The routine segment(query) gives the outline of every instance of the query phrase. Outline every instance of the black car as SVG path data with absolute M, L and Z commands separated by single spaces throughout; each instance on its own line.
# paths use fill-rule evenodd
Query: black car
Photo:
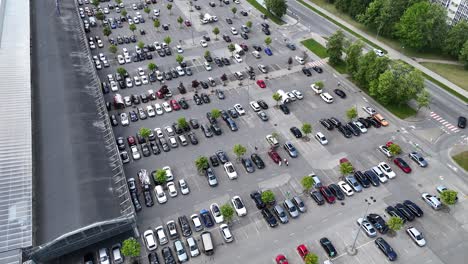
M 392 206 L 388 206 L 385 210 L 385 212 L 391 216 L 396 217 L 398 217 L 402 219 L 404 223 L 405 221 L 406 223 L 406 217 L 398 210 L 394 207 Z
M 155 142 L 150 142 L 150 147 L 154 155 L 156 155 L 160 154 L 161 151 L 160 150 L 158 146 Z
M 368 128 L 372 125 L 371 124 L 369 120 L 365 118 L 360 117 L 359 116 L 358 121 L 363 124 L 366 128 Z
M 304 67 L 303 66 L 302 71 L 306 76 L 312 76 L 312 73 L 309 68 Z
M 326 252 L 329 257 L 332 258 L 337 256 L 337 252 L 333 245 L 329 239 L 325 237 L 324 237 L 320 239 L 320 243 L 323 248 Z
M 188 109 L 189 107 L 188 103 L 186 102 L 185 98 L 181 98 L 178 102 L 182 109 Z
M 219 161 L 216 155 L 212 155 L 211 157 L 210 155 L 210 159 L 209 157 L 211 163 L 213 167 L 215 167 L 219 166 Z
M 204 103 L 210 103 L 210 100 L 208 95 L 204 93 L 201 93 L 201 97 Z
M 217 123 L 212 123 L 210 127 L 214 134 L 218 136 L 222 134 L 222 130 L 221 129 Z
M 211 112 L 207 112 L 206 114 L 207 120 L 208 118 L 209 123 L 214 124 L 212 123 L 217 123 L 216 119 L 214 118 Z
M 347 138 L 351 138 L 352 136 L 352 132 L 345 126 L 339 126 L 338 129 L 343 135 L 343 136 Z
M 242 38 L 246 40 L 249 39 L 248 35 L 246 33 L 242 32 L 240 34 Z
M 152 207 L 154 204 L 153 197 L 150 190 L 145 190 L 143 193 L 143 194 L 145 201 L 145 205 L 148 207 Z
M 255 168 L 251 159 L 249 158 L 243 158 L 242 157 L 241 162 L 243 166 L 247 172 L 248 173 L 253 173 L 255 170 Z
M 389 229 L 385 221 L 380 215 L 372 213 L 371 213 L 366 216 L 367 220 L 382 234 L 386 234 L 389 230 Z
M 366 188 L 370 187 L 371 183 L 369 179 L 360 171 L 356 171 L 354 174 L 354 176 L 359 183 L 360 183 L 362 187 Z
M 310 195 L 315 202 L 319 205 L 323 205 L 325 202 L 324 198 L 320 192 L 315 190 L 310 192 Z
M 233 118 L 237 118 L 239 116 L 237 111 L 233 108 L 232 108 L 228 109 L 228 111 L 229 115 Z
M 198 140 L 194 132 L 190 132 L 186 135 L 188 136 L 190 141 L 193 145 L 197 145 L 198 144 Z
M 318 73 L 322 73 L 323 71 L 324 70 L 320 67 L 318 66 L 314 66 L 311 68 L 314 68 L 312 69 Z
M 254 153 L 254 154 L 251 155 L 251 158 L 253 162 L 257 167 L 258 169 L 262 169 L 265 168 L 265 165 L 263 161 L 260 157 L 260 156 Z
M 258 100 L 257 102 L 261 108 L 265 110 L 269 108 L 268 104 L 263 100 Z
M 204 56 L 205 60 L 208 62 L 213 62 L 213 61 L 212 57 L 208 55 L 209 56 Z
M 132 201 L 134 205 L 136 211 L 138 212 L 142 210 L 142 207 L 139 200 L 138 195 L 136 191 L 130 193 L 131 195 Z
M 252 48 L 257 51 L 262 51 L 262 48 L 260 46 L 254 45 L 253 44 Z
M 339 128 L 337 127 L 341 126 L 341 122 L 336 118 L 334 117 L 332 117 L 327 120 L 327 121 L 333 125 L 334 127 Z
M 226 65 L 230 65 L 231 63 L 229 59 L 224 57 L 222 58 L 221 58 L 224 64 Z
M 366 118 L 371 125 L 376 128 L 380 128 L 381 126 L 381 124 L 376 120 L 372 117 L 371 116 Z
M 229 161 L 229 160 L 225 152 L 221 150 L 220 150 L 215 153 L 221 163 L 223 164 Z
M 203 89 L 208 89 L 209 87 L 208 83 L 204 82 L 205 81 L 201 81 L 199 82 Z
M 231 19 L 230 18 L 226 18 L 226 22 L 229 24 L 232 24 L 233 23 Z
M 219 67 L 223 67 L 224 65 L 224 64 L 220 58 L 219 57 L 215 57 L 214 60 L 214 61 Z
M 378 177 L 372 170 L 369 170 L 364 172 L 364 176 L 367 177 L 367 178 L 374 187 L 378 187 L 380 185 L 380 181 Z
M 197 129 L 199 128 L 199 124 L 197 119 L 190 119 L 189 122 L 191 126 L 193 129 Z
M 186 216 L 185 215 L 178 217 L 178 221 L 182 231 L 182 235 L 185 237 L 187 237 L 191 236 L 192 232 L 189 222 Z
M 293 135 L 297 138 L 302 138 L 302 134 L 300 130 L 296 127 L 291 127 L 290 130 Z
M 180 83 L 178 87 L 177 87 L 179 91 L 181 94 L 185 94 L 186 93 L 186 89 L 184 85 L 182 84 L 184 83 Z
M 205 226 L 205 227 L 209 228 L 213 226 L 214 226 L 214 222 L 210 212 L 208 210 L 204 209 L 203 208 L 200 212 L 200 217 Z
M 223 40 L 225 40 L 227 42 L 231 42 L 231 40 L 229 36 L 228 35 L 224 35 L 222 36 Z
M 375 240 L 375 243 L 380 250 L 385 254 L 389 261 L 394 261 L 397 259 L 397 255 L 396 253 L 390 245 L 381 237 L 380 237 Z
M 346 98 L 346 94 L 343 90 L 339 89 L 335 89 L 334 92 L 335 94 L 341 98 Z
M 159 56 L 161 57 L 165 57 L 166 55 L 163 49 L 161 49 L 157 51 Z
M 149 264 L 160 264 L 159 258 L 158 257 L 156 253 L 157 252 L 152 252 L 148 254 L 148 256 Z
M 170 247 L 164 247 L 161 252 L 163 256 L 165 263 L 166 264 L 176 264 L 176 262 L 173 255 L 172 250 L 171 251 Z
M 262 31 L 266 34 L 264 35 L 270 35 L 271 34 L 269 29 L 265 27 L 262 27 Z
M 405 200 L 403 203 L 403 205 L 407 207 L 414 215 L 418 217 L 422 217 L 424 213 L 423 212 L 420 207 L 411 201 L 409 200 Z
M 194 8 L 197 10 L 201 10 L 201 7 L 198 5 L 194 5 Z
M 166 140 L 165 138 L 161 138 L 159 139 L 160 145 L 161 145 L 164 152 L 166 152 L 170 151 L 170 149 L 169 145 Z
M 290 111 L 288 107 L 284 104 L 280 104 L 280 106 L 279 106 L 282 112 L 287 115 L 290 114 Z
M 335 126 L 326 119 L 324 117 L 323 119 L 319 119 L 321 120 L 319 121 L 322 126 L 323 126 L 328 130 L 333 130 L 334 127 Z
M 226 110 L 222 110 L 220 111 L 221 115 L 220 115 L 222 119 L 222 120 L 226 121 L 229 117 L 230 119 L 228 112 Z
M 163 24 L 162 27 L 164 30 L 169 30 L 169 25 L 167 24 Z
M 278 226 L 278 222 L 277 220 L 268 208 L 263 208 L 261 212 L 265 220 L 270 227 L 274 227 Z
M 415 215 L 412 212 L 412 211 L 407 208 L 407 207 L 400 203 L 397 203 L 395 206 L 395 207 L 404 217 L 407 221 L 413 221 L 415 219 Z
M 255 202 L 255 204 L 258 209 L 262 209 L 266 207 L 266 204 L 262 201 L 261 197 L 261 193 L 257 191 L 255 191 L 250 194 L 251 199 Z
M 335 197 L 339 200 L 344 200 L 345 198 L 345 196 L 343 192 L 340 187 L 335 184 L 330 184 L 328 187 L 328 188 Z
M 247 16 L 248 16 L 248 13 L 247 12 L 243 10 L 244 11 L 239 12 L 242 14 L 240 15 Z
M 360 136 L 361 133 L 359 129 L 354 123 L 350 122 L 346 124 L 345 127 L 349 129 L 354 136 Z
M 461 115 L 458 119 L 458 127 L 463 129 L 466 128 L 466 121 L 467 121 L 466 117 L 462 116 Z

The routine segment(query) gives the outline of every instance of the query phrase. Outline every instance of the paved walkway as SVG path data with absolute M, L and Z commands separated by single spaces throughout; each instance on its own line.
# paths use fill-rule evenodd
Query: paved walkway
M 419 63 L 424 62 L 437 63 L 441 64 L 445 64 L 458 65 L 463 66 L 463 64 L 457 61 L 447 60 L 428 59 L 422 58 L 411 58 L 414 60 Z
M 347 27 L 367 39 L 373 42 L 388 51 L 388 56 L 393 59 L 399 59 L 409 64 L 430 76 L 464 96 L 468 98 L 468 91 L 466 91 L 460 87 L 454 84 L 443 77 L 432 71 L 428 69 L 411 58 L 395 50 L 389 46 L 372 36 L 355 27 L 347 22 L 310 1 L 307 1 L 309 5 L 313 6 L 313 7 Z

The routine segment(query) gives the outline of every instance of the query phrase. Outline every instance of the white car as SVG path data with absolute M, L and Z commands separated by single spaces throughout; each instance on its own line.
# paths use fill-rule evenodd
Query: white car
M 146 230 L 143 235 L 144 237 L 145 242 L 148 250 L 152 251 L 157 249 L 157 244 L 155 239 L 154 232 L 151 230 Z
M 295 56 L 295 60 L 301 65 L 304 65 L 305 63 L 305 62 L 304 58 L 303 58 L 299 56 Z
M 295 90 L 291 91 L 297 99 L 302 100 L 304 98 L 303 94 L 299 91 L 298 90 Z
M 230 179 L 232 180 L 237 178 L 237 173 L 232 163 L 231 162 L 227 162 L 224 164 L 224 168 L 229 178 Z
M 161 246 L 167 244 L 169 241 L 162 225 L 159 226 L 155 228 L 157 229 L 155 229 L 158 240 Z
M 239 32 L 235 29 L 237 28 L 231 27 L 231 32 L 233 35 L 237 35 L 238 33 Z
M 132 61 L 131 57 L 128 55 L 123 56 L 125 57 L 125 63 L 131 63 Z
M 442 204 L 439 199 L 435 196 L 431 195 L 428 193 L 423 193 L 422 195 L 422 199 L 430 206 L 435 210 L 439 210 L 442 206 Z
M 390 179 L 392 179 L 396 177 L 396 173 L 391 169 L 389 165 L 384 162 L 382 162 L 378 164 L 378 168 Z
M 367 129 L 361 122 L 357 121 L 353 121 L 354 125 L 356 125 L 362 134 L 363 133 L 367 133 Z
M 291 92 L 287 92 L 286 94 L 291 101 L 296 101 L 296 99 L 295 95 Z
M 207 42 L 206 41 L 202 39 L 200 42 L 201 46 L 205 48 L 208 46 Z
M 170 136 L 168 139 L 169 143 L 172 148 L 176 148 L 178 147 L 178 143 L 175 137 L 176 136 Z
M 125 64 L 125 61 L 124 56 L 119 54 L 117 57 L 119 65 L 120 64 L 121 65 Z
M 162 107 L 164 108 L 165 112 L 169 113 L 170 111 L 171 113 L 172 109 L 169 103 L 167 102 L 163 102 Z
M 370 115 L 372 115 L 377 114 L 376 110 L 371 107 L 367 106 L 361 108 L 363 109 L 363 110 Z
M 159 138 L 163 138 L 164 136 L 163 132 L 162 132 L 161 128 L 155 128 L 154 131 L 155 132 L 157 137 Z
M 124 99 L 125 106 L 128 107 L 132 106 L 132 102 L 130 96 L 125 96 Z
M 159 71 L 157 71 L 155 72 L 157 80 L 162 81 L 164 78 L 161 72 Z
M 385 183 L 389 180 L 388 179 L 382 171 L 376 166 L 374 166 L 373 168 L 372 166 L 372 171 L 376 174 L 379 179 L 379 180 L 381 183 Z
M 212 69 L 211 65 L 206 61 L 204 62 L 204 66 L 207 71 L 211 71 Z
M 175 242 L 174 240 L 174 250 L 177 256 L 178 261 L 181 263 L 188 261 L 188 256 L 186 251 L 184 247 L 182 242 L 180 240 L 176 240 Z
M 375 54 L 380 57 L 386 56 L 385 55 L 383 51 L 378 49 L 374 49 Z
M 183 179 L 182 179 L 178 181 L 180 190 L 183 195 L 189 194 L 190 191 L 188 186 L 185 180 Z
M 352 196 L 354 193 L 354 192 L 351 187 L 350 185 L 343 181 L 339 181 L 337 184 L 344 193 L 348 196 Z
M 104 47 L 104 45 L 101 39 L 98 39 L 97 42 L 98 47 L 100 48 Z
M 171 168 L 168 166 L 166 166 L 162 168 L 165 172 L 166 170 L 166 175 L 167 181 L 173 181 L 174 179 L 174 178 Z
M 157 115 L 162 115 L 164 112 L 162 106 L 158 103 L 157 102 L 154 106 L 155 110 Z
M 155 49 L 158 51 L 158 50 L 162 50 L 160 49 L 162 48 L 160 43 L 158 42 L 154 42 Z
M 181 66 L 177 66 L 176 69 L 177 72 L 179 76 L 181 76 L 185 75 L 185 71 L 184 70 Z
M 135 76 L 133 77 L 135 85 L 137 86 L 141 86 L 142 84 L 141 80 L 139 76 Z
M 234 53 L 234 59 L 237 61 L 235 62 L 241 63 L 243 61 L 240 55 L 236 53 L 235 55 Z
M 154 117 L 155 116 L 155 112 L 152 106 L 150 105 L 149 104 L 146 108 L 148 116 L 150 117 Z
M 127 113 L 123 112 L 125 113 L 121 113 L 120 116 L 122 126 L 128 126 L 129 124 L 129 119 Z
M 241 196 L 234 196 L 231 200 L 231 202 L 238 216 L 244 216 L 247 214 L 247 210 L 243 202 L 240 197 Z
M 367 236 L 371 237 L 375 237 L 377 234 L 376 230 L 375 229 L 370 222 L 369 223 L 366 219 L 360 218 L 357 219 L 357 224 L 364 230 Z
M 126 87 L 129 88 L 133 87 L 133 83 L 131 78 L 127 77 L 125 80 L 126 84 Z
M 138 67 L 138 69 L 137 70 L 139 75 L 141 76 L 145 75 L 145 72 L 143 68 L 142 67 Z
M 268 73 L 268 71 L 265 65 L 261 64 L 260 65 L 259 63 L 258 68 L 262 73 Z
M 234 108 L 238 113 L 240 115 L 245 115 L 245 111 L 242 106 L 243 105 L 237 104 L 236 105 L 235 103 Z
M 202 231 L 204 229 L 200 219 L 198 215 L 196 214 L 194 214 L 189 217 L 191 218 L 194 228 L 194 230 L 197 232 Z
M 191 257 L 195 257 L 201 254 L 199 250 L 196 242 L 194 238 L 192 237 L 188 237 L 186 241 L 187 241 L 188 248 L 190 252 Z
M 328 140 L 327 139 L 324 135 L 323 133 L 319 132 L 318 131 L 315 135 L 315 137 L 321 145 L 326 145 L 328 144 Z
M 251 108 L 256 112 L 260 111 L 261 109 L 260 105 L 255 101 L 252 101 L 249 103 Z
M 176 49 L 178 53 L 183 53 L 184 51 L 180 45 L 176 45 Z
M 158 9 L 154 9 L 153 12 L 154 17 L 155 16 L 159 16 L 160 14 L 160 10 Z
M 131 150 L 133 159 L 135 160 L 139 160 L 141 157 L 141 155 L 137 147 L 138 146 L 131 146 Z
M 141 80 L 142 84 L 146 85 L 147 83 L 148 85 L 149 81 L 147 75 L 143 75 L 142 77 L 141 75 Z
M 325 92 L 323 93 L 321 93 L 320 96 L 322 99 L 323 100 L 327 103 L 333 103 L 333 98 L 329 93 Z
M 381 145 L 377 148 L 388 158 L 394 157 L 393 156 L 387 146 L 383 145 Z
M 115 81 L 111 81 L 110 83 L 111 91 L 115 92 L 118 91 L 118 87 L 116 82 Z
M 172 127 L 171 126 L 167 126 L 163 129 L 165 130 L 167 135 L 170 136 L 176 135 L 175 134 L 175 133 Z
M 91 49 L 95 49 L 96 47 L 93 41 L 89 41 L 90 50 Z
M 279 144 L 278 140 L 274 137 L 272 136 L 274 135 L 268 135 L 265 137 L 268 143 L 273 147 L 279 146 Z
M 426 245 L 426 242 L 422 234 L 414 227 L 411 226 L 406 229 L 407 234 L 411 237 L 410 238 L 419 246 L 422 247 Z
M 124 56 L 129 56 L 129 52 L 128 52 L 127 48 L 123 48 L 123 50 L 122 48 Z
M 96 60 L 94 61 L 95 63 L 96 69 L 100 70 L 101 68 L 102 70 L 102 65 L 100 61 Z
M 215 203 L 214 203 L 210 205 L 210 209 L 211 213 L 213 216 L 216 223 L 222 223 L 224 220 L 222 213 L 221 215 L 220 207 Z
M 226 243 L 229 243 L 233 241 L 233 236 L 230 230 L 228 225 L 226 224 L 221 224 L 220 227 L 220 232 L 223 238 Z
M 178 194 L 177 190 L 175 186 L 174 182 L 170 181 L 172 182 L 168 182 L 167 185 L 168 191 L 170 196 L 172 197 L 176 197 Z
M 258 59 L 262 57 L 261 56 L 259 52 L 255 50 L 256 51 L 252 51 L 252 55 L 256 58 Z
M 154 190 L 156 195 L 156 197 L 158 201 L 158 203 L 163 204 L 167 202 L 167 197 L 161 185 L 157 185 Z

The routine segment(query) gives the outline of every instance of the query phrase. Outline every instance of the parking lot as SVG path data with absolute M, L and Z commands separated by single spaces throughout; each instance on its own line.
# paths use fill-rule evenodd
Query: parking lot
M 467 247 L 464 229 L 458 223 L 464 216 L 430 209 L 420 198 L 421 192 L 435 193 L 435 186 L 447 172 L 438 166 L 438 161 L 430 156 L 426 157 L 431 165 L 427 168 L 420 168 L 406 158 L 413 169 L 411 174 L 406 175 L 380 152 L 376 148 L 388 141 L 398 142 L 403 148 L 402 158 L 415 149 L 409 142 L 425 144 L 408 132 L 410 126 L 386 115 L 390 127 L 371 128 L 359 137 L 346 138 L 336 129 L 327 131 L 318 121 L 323 118 L 335 117 L 343 122 L 348 121 L 345 112 L 354 105 L 358 110 L 359 116 L 368 116 L 361 107 L 369 105 L 369 99 L 351 84 L 339 79 L 325 63 L 312 53 L 307 53 L 306 66 L 321 66 L 324 73 L 313 72 L 309 78 L 300 70 L 304 67 L 295 61 L 288 70 L 288 57 L 302 56 L 303 50 L 298 41 L 294 43 L 298 49 L 292 51 L 286 47 L 285 38 L 275 24 L 260 17 L 260 13 L 245 2 L 220 6 L 210 7 L 206 1 L 193 1 L 203 9 L 191 12 L 187 1 L 174 1 L 170 14 L 166 7 L 169 1 L 161 0 L 156 4 L 149 5 L 151 11 L 149 15 L 140 10 L 132 10 L 130 1 L 125 1 L 126 11 L 133 16 L 139 11 L 146 21 L 137 25 L 136 38 L 146 44 L 162 43 L 167 36 L 171 36 L 172 55 L 161 57 L 152 51 L 153 59 L 119 65 L 114 54 L 108 51 L 109 44 L 100 24 L 91 28 L 90 36 L 100 36 L 104 43 L 104 48 L 92 49 L 93 55 L 105 54 L 111 66 L 97 71 L 102 81 L 106 83 L 108 74 L 115 74 L 118 67 L 124 67 L 131 77 L 138 75 L 138 68 L 142 67 L 148 75 L 148 63 L 155 63 L 162 72 L 177 67 L 175 45 L 181 45 L 185 62 L 194 74 L 163 81 L 174 95 L 166 100 L 185 98 L 189 105 L 189 109 L 167 112 L 122 126 L 118 117 L 121 112 L 128 112 L 166 101 L 162 98 L 116 110 L 113 104 L 108 115 L 115 115 L 119 123 L 114 129 L 115 137 L 135 136 L 142 127 L 153 129 L 169 126 L 182 117 L 197 119 L 200 124 L 209 124 L 205 114 L 213 109 L 226 110 L 240 103 L 247 113 L 234 119 L 239 129 L 233 132 L 222 120 L 217 121 L 223 131 L 222 135 L 206 138 L 200 129 L 192 129 L 200 142 L 196 145 L 179 146 L 168 151 L 131 161 L 125 165 L 127 178 L 136 177 L 141 168 L 150 172 L 170 165 L 175 181 L 186 179 L 191 193 L 168 198 L 167 204 L 159 204 L 154 197 L 154 206 L 146 207 L 141 193 L 140 198 L 143 208 L 137 215 L 140 234 L 184 215 L 188 217 L 215 202 L 222 206 L 237 194 L 244 200 L 248 213 L 245 217 L 235 217 L 232 226 L 234 243 L 225 244 L 218 230 L 219 225 L 209 229 L 215 237 L 216 253 L 211 258 L 203 255 L 190 259 L 191 263 L 205 263 L 213 260 L 217 263 L 233 263 L 246 260 L 250 263 L 272 263 L 277 254 L 285 254 L 292 264 L 302 262 L 295 248 L 300 244 L 306 244 L 310 251 L 317 254 L 321 262 L 328 258 L 318 242 L 321 237 L 329 237 L 340 255 L 332 263 L 383 263 L 388 261 L 375 245 L 362 231 L 356 243 L 359 253 L 355 256 L 346 255 L 345 247 L 351 245 L 358 229 L 356 219 L 364 215 L 367 204 L 363 201 L 372 196 L 376 201 L 368 211 L 385 216 L 384 208 L 407 199 L 414 201 L 424 210 L 425 215 L 408 224 L 417 227 L 425 236 L 428 246 L 419 249 L 401 229 L 395 237 L 384 236 L 397 253 L 399 263 L 449 263 L 448 259 L 462 259 L 461 247 Z M 346 199 L 341 203 L 318 205 L 302 189 L 300 179 L 314 171 L 326 185 L 340 181 L 339 159 L 347 157 L 356 169 L 364 171 L 386 160 L 397 174 L 396 178 L 379 187 L 371 187 Z M 308 211 L 287 224 L 270 229 L 249 195 L 253 190 L 268 190 L 275 192 L 277 202 L 299 195 L 305 201 Z M 209 187 L 206 177 L 198 174 L 194 162 L 198 156 L 212 156 L 218 150 L 224 150 L 234 165 L 239 176 L 236 180 L 229 180 L 222 166 L 214 167 L 219 186 Z M 288 159 L 289 166 L 275 164 L 266 153 L 270 148 L 264 136 L 278 133 L 280 145 L 288 141 L 293 142 L 300 156 L 292 159 L 281 146 L 277 149 L 280 156 Z M 232 150 L 235 143 L 247 147 L 246 157 L 256 152 L 266 164 L 266 168 L 248 174 L 236 159 Z M 305 98 L 287 104 L 292 113 L 287 115 L 277 108 L 271 96 L 279 89 L 286 91 L 299 90 Z M 291 126 L 301 127 L 306 121 L 312 125 L 313 133 L 322 132 L 330 143 L 324 147 L 313 138 L 309 141 L 295 138 L 290 131 Z M 163 83 L 156 82 L 110 92 L 104 96 L 109 103 L 117 93 L 123 96 L 146 94 L 148 90 L 158 91 Z M 215 78 L 217 85 L 208 89 L 198 88 L 198 92 L 209 95 L 211 103 L 196 105 L 193 100 L 194 90 L 191 86 L 193 80 L 206 81 L 209 77 Z M 261 24 L 265 22 L 270 25 L 272 57 L 261 51 L 261 58 L 257 59 L 251 53 L 253 44 L 265 48 L 264 40 L 266 36 L 261 30 Z M 246 44 L 249 48 L 241 63 L 236 63 L 227 47 L 229 43 L 222 39 L 223 34 L 229 35 L 233 43 Z M 227 57 L 232 63 L 221 68 L 212 62 L 212 71 L 205 70 L 203 54 L 208 49 L 213 57 Z M 249 101 L 263 100 L 270 106 L 265 112 L 270 118 L 263 122 L 250 107 Z M 318 81 L 325 83 L 324 90 L 333 95 L 334 103 L 326 104 L 309 86 Z M 446 177 L 447 186 L 457 186 L 460 199 L 457 211 L 464 207 L 464 195 L 468 190 L 454 178 Z M 230 32 L 232 26 L 239 30 L 248 20 L 253 24 L 248 41 Z M 154 9 L 160 9 L 160 24 L 170 24 L 169 30 L 155 29 L 151 17 Z M 265 80 L 266 88 L 262 89 L 252 80 L 248 80 L 247 66 L 253 66 L 257 80 Z M 132 34 L 126 21 L 121 28 L 112 29 L 111 38 Z M 218 16 L 217 23 L 200 24 L 199 12 Z M 118 45 L 118 54 L 123 54 L 123 47 L 134 53 L 136 43 Z M 332 93 L 339 83 L 348 96 L 343 99 Z M 176 20 L 179 16 L 191 22 L 192 26 L 179 25 Z M 210 35 L 207 48 L 199 45 L 203 35 Z M 257 64 L 264 64 L 270 71 L 266 74 L 258 71 Z M 180 94 L 177 87 L 181 81 L 187 89 L 187 94 Z M 225 99 L 216 98 L 215 88 L 225 92 Z M 233 76 L 239 70 L 247 77 L 240 81 Z M 220 78 L 224 73 L 229 79 L 224 87 Z M 212 31 L 214 26 L 220 30 L 217 41 Z M 230 10 L 234 5 L 239 10 L 235 16 Z M 107 17 L 117 17 L 114 8 Z M 226 17 L 232 18 L 233 25 L 226 24 Z M 140 35 L 139 29 L 145 29 L 146 35 Z M 241 10 L 248 12 L 247 17 L 240 14 Z M 200 235 L 194 232 L 193 236 L 198 239 Z

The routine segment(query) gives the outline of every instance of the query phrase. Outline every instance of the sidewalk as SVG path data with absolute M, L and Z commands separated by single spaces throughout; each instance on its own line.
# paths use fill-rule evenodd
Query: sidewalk
M 456 85 L 434 72 L 421 65 L 411 58 L 393 49 L 384 43 L 371 36 L 338 17 L 310 1 L 307 1 L 308 4 L 347 27 L 367 39 L 382 47 L 388 51 L 388 56 L 393 59 L 398 59 L 403 61 L 425 73 L 440 82 L 462 95 L 468 98 L 468 92 Z M 298 3 L 302 5 L 299 1 Z

